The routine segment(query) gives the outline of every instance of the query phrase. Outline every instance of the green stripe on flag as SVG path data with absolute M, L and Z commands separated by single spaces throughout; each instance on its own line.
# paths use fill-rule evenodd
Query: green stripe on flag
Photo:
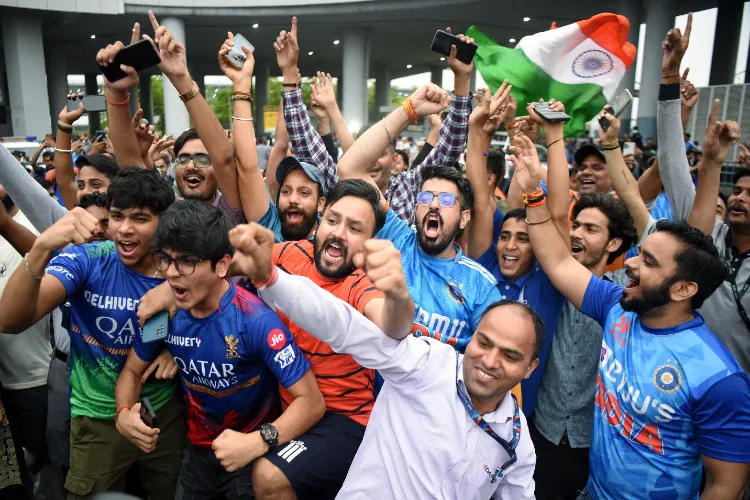
M 585 123 L 595 117 L 607 102 L 602 92 L 602 86 L 594 84 L 569 84 L 556 81 L 541 68 L 531 61 L 522 50 L 502 47 L 475 26 L 471 26 L 466 32 L 466 36 L 472 37 L 479 47 L 474 58 L 474 64 L 491 90 L 495 92 L 506 78 L 513 87 L 511 93 L 519 104 L 518 114 L 525 114 L 524 107 L 530 102 L 537 101 L 542 97 L 545 101 L 554 98 L 564 103 L 566 111 L 572 118 L 564 125 L 564 132 L 566 137 L 585 134 Z

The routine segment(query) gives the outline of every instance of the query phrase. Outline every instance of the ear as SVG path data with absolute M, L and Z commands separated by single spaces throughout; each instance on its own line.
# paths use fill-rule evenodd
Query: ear
M 222 257 L 222 259 L 218 261 L 215 267 L 216 272 L 218 277 L 223 278 L 227 277 L 230 265 L 231 265 L 232 257 L 227 254 Z
M 539 363 L 539 358 L 535 358 L 529 365 L 524 375 L 523 379 L 528 379 L 533 372 L 535 370 Z
M 322 214 L 326 202 L 326 198 L 324 197 L 320 197 L 317 204 L 317 212 L 318 214 Z
M 683 302 L 691 299 L 698 292 L 698 284 L 694 282 L 682 280 L 684 281 L 679 281 L 673 284 L 670 289 L 670 296 L 673 302 Z
M 471 217 L 471 210 L 463 210 L 461 211 L 460 222 L 460 227 L 461 229 L 465 229 L 465 228 L 469 222 Z
M 620 238 L 612 238 L 607 244 L 605 251 L 609 253 L 613 253 L 619 249 L 621 247 L 622 243 L 622 239 Z
M 487 176 L 488 184 L 492 186 L 495 186 L 496 184 L 496 177 L 494 173 L 489 173 Z

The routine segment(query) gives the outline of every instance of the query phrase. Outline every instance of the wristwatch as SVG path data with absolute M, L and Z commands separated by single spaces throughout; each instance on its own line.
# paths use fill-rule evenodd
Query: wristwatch
M 179 98 L 184 102 L 186 102 L 195 97 L 200 93 L 200 89 L 197 83 L 193 81 L 193 86 L 186 92 L 182 94 L 179 95 Z
M 278 444 L 278 432 L 276 428 L 271 424 L 266 423 L 260 426 L 259 430 L 261 437 L 265 443 L 269 446 L 269 450 L 274 449 Z

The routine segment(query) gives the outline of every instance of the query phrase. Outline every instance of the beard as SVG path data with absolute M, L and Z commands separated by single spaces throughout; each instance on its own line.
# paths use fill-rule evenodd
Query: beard
M 673 283 L 671 280 L 662 283 L 659 287 L 645 289 L 641 287 L 642 297 L 627 299 L 623 296 L 620 301 L 621 307 L 626 311 L 634 312 L 642 317 L 653 317 L 657 315 L 662 307 L 671 302 L 670 289 Z
M 603 259 L 605 252 L 604 248 L 597 252 L 594 251 L 589 248 L 583 250 L 584 255 L 581 261 L 581 265 L 588 268 L 598 265 Z
M 334 236 L 330 236 L 326 240 L 322 242 L 316 237 L 314 245 L 314 256 L 316 267 L 319 273 L 325 277 L 331 279 L 340 279 L 350 275 L 354 272 L 356 268 L 351 261 L 347 260 L 348 254 L 348 249 L 342 241 Z M 336 243 L 342 248 L 342 260 L 338 267 L 334 268 L 327 267 L 323 259 L 323 254 L 328 244 Z
M 281 231 L 284 240 L 289 241 L 298 241 L 306 239 L 314 227 L 317 222 L 317 213 L 310 214 L 304 213 L 301 208 L 297 207 L 293 208 L 303 214 L 303 217 L 301 221 L 297 223 L 289 223 L 286 216 L 287 212 L 291 207 L 287 207 L 284 211 L 280 211 Z
M 429 255 L 437 255 L 444 251 L 455 239 L 461 231 L 460 224 L 458 220 L 453 227 L 447 226 L 442 217 L 437 210 L 431 210 L 423 217 L 422 221 L 417 221 L 416 226 L 419 245 L 422 250 Z M 432 214 L 436 214 L 440 221 L 440 235 L 436 238 L 429 238 L 425 235 L 424 228 L 427 217 Z

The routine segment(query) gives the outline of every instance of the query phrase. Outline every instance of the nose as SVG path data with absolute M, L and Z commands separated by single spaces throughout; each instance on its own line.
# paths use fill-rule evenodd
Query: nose
M 584 239 L 581 237 L 582 233 L 582 226 L 579 226 L 579 227 L 571 229 L 569 235 L 570 233 L 571 238 L 574 237 L 578 239 Z
M 293 205 L 299 205 L 300 197 L 298 193 L 294 190 L 292 190 L 289 196 L 289 203 Z
M 511 237 L 506 245 L 506 248 L 509 249 L 513 249 L 517 248 L 517 240 L 515 236 L 511 236 Z
M 492 352 L 486 354 L 482 359 L 482 365 L 489 370 L 495 371 L 501 368 L 501 355 L 499 351 L 493 348 Z
M 438 196 L 434 195 L 433 194 L 433 198 L 431 201 L 429 205 L 430 209 L 438 209 L 438 211 L 440 207 L 438 199 Z
M 118 229 L 119 233 L 124 235 L 126 234 L 130 234 L 133 232 L 133 228 L 132 224 L 129 219 L 130 218 L 124 217 Z
M 170 262 L 168 267 L 164 273 L 165 277 L 167 278 L 171 278 L 175 279 L 181 276 L 181 275 L 177 269 L 176 264 L 173 260 L 172 262 Z

